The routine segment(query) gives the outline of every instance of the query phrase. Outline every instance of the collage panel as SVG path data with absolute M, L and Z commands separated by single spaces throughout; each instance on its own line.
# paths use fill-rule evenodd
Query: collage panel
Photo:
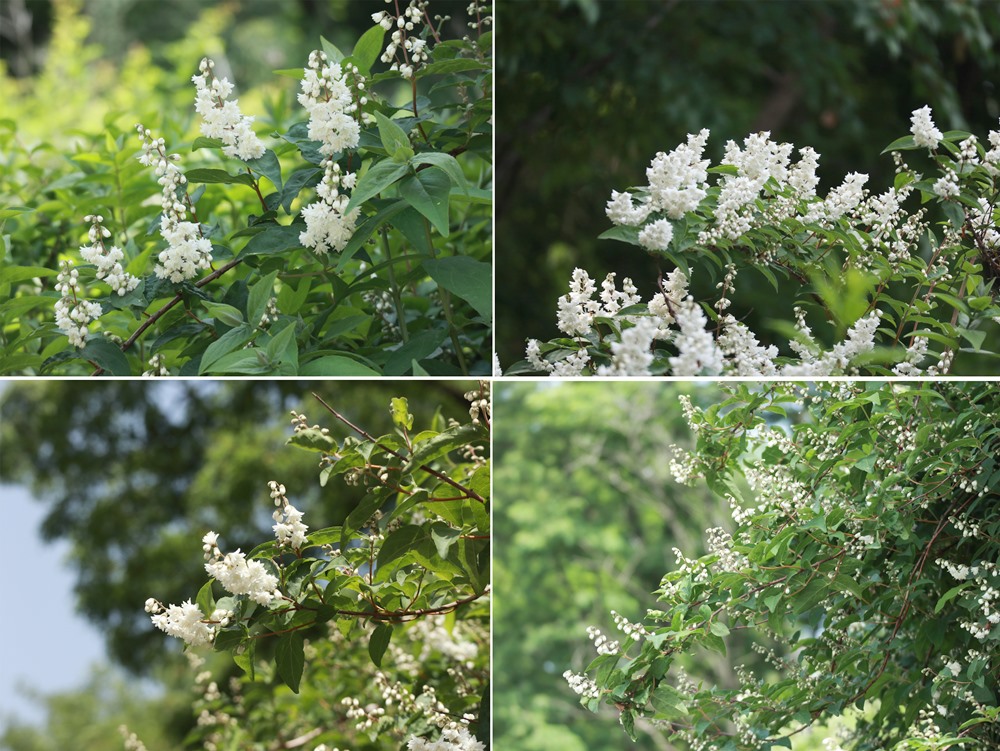
M 490 385 L 475 381 L 369 381 L 193 380 L 0 381 L 0 492 L 6 513 L 24 524 L 3 547 L 5 608 L 0 643 L 0 747 L 14 751 L 83 747 L 92 751 L 200 749 L 415 750 L 454 748 L 484 751 L 490 732 Z
M 497 483 L 495 583 L 498 603 L 494 633 L 494 747 L 524 751 L 604 748 L 835 751 L 995 748 L 1000 742 L 998 662 L 1000 505 L 1000 390 L 991 381 L 733 382 L 503 382 L 495 388 Z
M 489 376 L 492 365 L 492 2 L 344 0 L 268 2 L 253 0 L 2 0 L 0 15 L 0 376 L 251 376 L 258 377 Z
M 990 376 L 999 373 L 1000 308 L 995 292 L 1000 263 L 999 229 L 1000 101 L 998 97 L 1000 16 L 994 3 L 857 0 L 667 2 L 515 1 L 498 5 L 497 76 L 497 235 L 513 253 L 497 266 L 498 359 L 505 375 L 812 377 L 860 374 L 885 377 Z

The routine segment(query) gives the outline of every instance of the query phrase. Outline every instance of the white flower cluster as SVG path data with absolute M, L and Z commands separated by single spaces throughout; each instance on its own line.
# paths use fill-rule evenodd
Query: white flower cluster
M 228 156 L 246 161 L 259 158 L 265 153 L 265 147 L 251 128 L 254 118 L 242 114 L 237 100 L 227 101 L 233 90 L 233 84 L 225 78 L 217 78 L 214 74 L 215 62 L 208 58 L 203 58 L 199 66 L 200 74 L 191 77 L 197 88 L 195 109 L 203 118 L 200 130 L 205 137 L 220 139 L 223 143 L 223 152 Z
M 301 522 L 303 514 L 290 504 L 285 494 L 286 490 L 284 486 L 273 480 L 268 483 L 271 497 L 278 508 L 273 513 L 273 518 L 276 523 L 272 528 L 280 546 L 288 545 L 295 550 L 300 550 L 305 543 L 308 526 Z
M 801 340 L 788 343 L 801 359 L 777 367 L 778 349 L 774 345 L 762 346 L 752 331 L 730 315 L 723 316 L 715 333 L 702 307 L 687 293 L 688 279 L 680 270 L 675 270 L 647 305 L 648 315 L 628 315 L 617 339 L 610 342 L 612 362 L 594 369 L 598 376 L 648 376 L 654 359 L 652 347 L 655 340 L 670 341 L 678 353 L 668 358 L 672 376 L 687 376 L 727 374 L 743 376 L 801 376 L 828 375 L 848 372 L 855 359 L 873 350 L 880 317 L 880 311 L 873 311 L 859 320 L 849 329 L 845 340 L 826 352 L 815 342 L 800 310 L 796 308 L 797 326 Z M 568 294 L 561 297 L 558 304 L 558 328 L 570 337 L 591 337 L 596 316 L 613 317 L 624 307 L 640 304 L 642 299 L 630 279 L 624 279 L 622 292 L 615 289 L 613 272 L 603 282 L 599 300 L 595 300 L 596 284 L 583 269 L 576 268 L 573 273 Z M 551 362 L 542 357 L 540 343 L 532 339 L 527 344 L 526 359 L 536 369 L 557 377 L 579 376 L 590 363 L 590 356 L 585 347 L 565 358 Z M 908 371 L 915 374 L 920 372 L 917 364 L 923 356 L 920 342 L 914 342 L 907 353 Z
M 277 590 L 278 581 L 276 577 L 268 572 L 260 561 L 248 560 L 245 554 L 238 549 L 223 556 L 215 545 L 216 533 L 210 531 L 204 539 L 205 544 L 213 546 L 212 557 L 205 565 L 205 569 L 209 575 L 218 580 L 227 591 L 236 595 L 246 594 L 258 604 L 268 606 L 275 597 L 281 597 L 281 593 Z
M 628 637 L 637 640 L 649 635 L 649 632 L 639 623 L 634 623 L 630 621 L 624 616 L 613 610 L 610 611 L 616 627 Z
M 612 641 L 595 626 L 589 626 L 586 631 L 588 637 L 593 641 L 595 649 L 599 655 L 605 655 L 616 654 L 620 647 L 619 641 Z
M 325 173 L 322 181 L 317 187 L 317 194 L 320 199 L 304 207 L 301 212 L 306 224 L 307 229 L 300 233 L 299 240 L 304 246 L 312 248 L 318 253 L 324 254 L 331 251 L 337 252 L 343 249 L 351 239 L 359 212 L 358 208 L 344 213 L 350 198 L 346 193 L 342 193 L 341 188 L 353 189 L 357 176 L 353 173 L 341 174 L 340 165 L 328 157 L 323 163 Z
M 155 354 L 148 360 L 149 369 L 142 372 L 142 377 L 161 377 L 170 375 L 169 371 L 164 364 L 165 357 L 161 354 Z
M 305 69 L 298 101 L 309 112 L 308 135 L 310 139 L 321 142 L 320 153 L 329 156 L 357 146 L 360 138 L 360 127 L 354 115 L 358 109 L 347 81 L 347 75 L 338 63 L 330 63 L 325 52 L 316 50 L 310 53 L 308 65 Z
M 489 423 L 491 416 L 491 382 L 487 380 L 480 381 L 477 389 L 465 392 L 464 397 L 466 401 L 470 402 L 470 407 L 469 411 L 472 424 L 477 426 L 481 424 L 481 415 Z
M 383 63 L 391 64 L 390 69 L 399 72 L 406 79 L 412 78 L 415 69 L 428 60 L 429 49 L 425 40 L 416 35 L 418 27 L 424 20 L 425 14 L 426 0 L 412 0 L 397 18 L 387 11 L 380 11 L 371 15 L 372 20 L 387 31 L 392 31 L 386 48 L 380 58 Z M 400 51 L 402 52 L 402 60 L 396 60 Z
M 937 128 L 933 122 L 931 115 L 931 109 L 928 105 L 913 111 L 911 117 L 911 132 L 914 137 L 914 143 L 918 146 L 923 146 L 934 150 L 938 145 L 943 136 L 942 132 Z
M 139 738 L 136 733 L 130 731 L 128 727 L 123 724 L 118 727 L 118 731 L 122 735 L 124 747 L 127 751 L 148 751 L 144 744 Z
M 324 176 L 317 188 L 318 201 L 303 208 L 302 213 L 307 229 L 300 234 L 300 242 L 320 253 L 342 250 L 351 238 L 359 212 L 355 209 L 345 214 L 349 196 L 341 191 L 353 189 L 357 178 L 354 173 L 341 174 L 341 167 L 332 157 L 347 149 L 355 148 L 359 143 L 360 127 L 355 116 L 358 106 L 353 99 L 346 75 L 339 64 L 329 62 L 323 51 L 312 51 L 309 58 L 309 64 L 305 71 L 298 100 L 309 113 L 308 138 L 322 142 L 319 151 L 327 157 L 323 162 Z M 358 80 L 357 86 L 363 90 L 364 83 Z M 367 100 L 363 96 L 359 103 L 364 104 Z
M 56 326 L 66 334 L 70 343 L 77 348 L 83 348 L 86 344 L 89 323 L 101 316 L 102 310 L 99 303 L 80 298 L 77 294 L 79 290 L 79 271 L 75 269 L 72 261 L 67 259 L 61 262 L 55 290 L 61 294 L 54 307 Z
M 181 604 L 164 606 L 152 597 L 145 602 L 145 611 L 151 614 L 151 620 L 154 626 L 192 646 L 199 646 L 212 643 L 216 634 L 216 627 L 226 625 L 232 616 L 231 611 L 217 610 L 207 619 L 197 605 L 188 600 Z
M 577 694 L 586 698 L 598 698 L 600 695 L 600 691 L 595 681 L 584 674 L 577 674 L 569 670 L 563 672 L 563 677 L 567 682 L 570 688 Z
M 466 728 L 458 725 L 444 729 L 439 739 L 433 741 L 412 736 L 407 742 L 406 747 L 409 751 L 484 751 L 485 745 L 470 734 Z
M 166 155 L 164 138 L 153 139 L 151 132 L 140 124 L 136 126 L 144 151 L 138 160 L 145 166 L 155 166 L 155 173 L 162 188 L 161 201 L 160 233 L 169 246 L 158 255 L 159 263 L 153 268 L 157 277 L 179 282 L 195 277 L 200 269 L 209 269 L 212 257 L 212 246 L 209 240 L 203 237 L 198 223 L 187 221 L 186 194 L 186 179 L 174 162 L 178 161 L 179 155 Z M 178 194 L 183 194 L 183 202 Z
M 95 265 L 97 269 L 97 278 L 106 282 L 119 296 L 123 296 L 134 289 L 139 284 L 139 279 L 125 272 L 121 264 L 124 254 L 121 248 L 113 245 L 109 248 L 105 247 L 104 240 L 111 237 L 111 231 L 102 226 L 103 219 L 102 215 L 87 215 L 84 220 L 92 223 L 88 233 L 91 245 L 80 247 L 81 257 L 86 261 Z

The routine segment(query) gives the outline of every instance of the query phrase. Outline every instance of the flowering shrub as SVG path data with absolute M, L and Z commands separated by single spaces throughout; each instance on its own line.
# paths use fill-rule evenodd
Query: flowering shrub
M 529 340 L 525 359 L 507 372 L 605 376 L 676 375 L 806 376 L 861 372 L 907 376 L 948 374 L 959 351 L 969 367 L 990 368 L 998 352 L 987 337 L 996 335 L 1000 314 L 993 287 L 1000 270 L 1000 233 L 996 222 L 1000 185 L 1000 131 L 990 131 L 987 148 L 971 133 L 937 130 L 926 107 L 913 112 L 911 134 L 887 146 L 896 163 L 895 183 L 880 194 L 866 190 L 867 175 L 852 173 L 824 196 L 817 194 L 819 155 L 809 147 L 798 148 L 798 161 L 792 161 L 793 145 L 771 141 L 769 132 L 749 135 L 742 145 L 728 141 L 722 162 L 713 167 L 704 155 L 710 132 L 703 130 L 669 152 L 656 154 L 646 172 L 648 184 L 627 192 L 613 191 L 605 211 L 615 227 L 601 236 L 635 245 L 673 266 L 650 299 L 644 300 L 630 278 L 617 287 L 614 272 L 603 280 L 600 291 L 585 270 L 577 269 L 558 305 L 558 327 L 567 337 L 547 342 Z M 790 307 L 777 300 L 771 314 L 779 334 L 788 335 L 787 349 L 764 343 L 742 322 L 736 283 L 754 269 L 779 291 L 779 276 L 795 283 L 798 291 Z M 903 160 L 903 151 L 929 152 L 929 177 Z M 710 278 L 719 294 L 715 301 L 697 299 L 690 285 Z M 825 347 L 810 327 L 832 322 L 837 341 Z M 939 209 L 941 222 L 928 212 Z
M 598 655 L 584 674 L 565 673 L 570 686 L 590 710 L 604 702 L 617 708 L 623 729 L 634 737 L 636 718 L 647 718 L 677 745 L 695 749 L 791 749 L 791 738 L 843 714 L 849 718 L 841 738 L 823 741 L 828 750 L 994 748 L 1000 743 L 1000 570 L 1000 512 L 996 503 L 1000 476 L 1000 395 L 991 383 L 818 383 L 806 386 L 785 382 L 762 389 L 732 384 L 727 401 L 703 410 L 682 399 L 682 407 L 698 443 L 690 454 L 676 450 L 671 465 L 677 480 L 688 485 L 702 480 L 732 508 L 732 524 L 707 531 L 708 555 L 692 559 L 676 548 L 677 566 L 663 577 L 655 606 L 636 620 L 612 613 L 620 637 L 612 640 L 595 628 L 589 631 Z M 737 686 L 707 685 L 684 658 L 704 649 L 726 653 L 729 634 L 739 631 L 755 636 L 753 647 L 770 665 L 759 672 L 738 664 L 742 655 L 732 654 Z
M 326 430 L 293 412 L 294 432 L 288 443 L 320 455 L 320 482 L 325 488 L 335 478 L 370 489 L 340 526 L 312 530 L 305 514 L 288 500 L 295 491 L 270 481 L 275 538 L 249 551 L 224 551 L 224 534 L 208 531 L 202 539 L 206 571 L 211 577 L 196 596 L 180 604 L 165 604 L 150 596 L 145 605 L 154 626 L 186 643 L 193 664 L 200 668 L 205 660 L 194 648 L 209 647 L 230 655 L 245 675 L 221 687 L 210 671 L 199 671 L 198 727 L 195 739 L 206 748 L 266 748 L 277 737 L 316 749 L 329 749 L 333 743 L 397 749 L 407 737 L 406 748 L 481 751 L 488 736 L 489 620 L 489 465 L 490 400 L 488 382 L 465 395 L 470 402 L 470 422 L 416 430 L 405 398 L 391 400 L 395 433 L 375 438 L 323 403 L 332 415 L 358 433 L 338 444 Z
M 190 142 L 170 143 L 146 122 L 131 135 L 110 123 L 92 150 L 70 155 L 82 174 L 45 180 L 42 189 L 55 195 L 54 201 L 0 199 L 0 223 L 9 222 L 0 261 L 0 363 L 3 372 L 34 374 L 189 375 L 233 374 L 376 375 L 487 373 L 490 367 L 491 41 L 489 7 L 475 1 L 469 7 L 469 33 L 462 39 L 444 39 L 445 18 L 431 17 L 426 1 L 412 0 L 406 8 L 372 14 L 376 25 L 363 35 L 347 57 L 325 39 L 303 68 L 277 72 L 298 80 L 297 107 L 285 125 L 272 110 L 269 130 L 240 108 L 233 83 L 206 57 L 190 80 L 201 135 Z M 16 248 L 28 243 L 64 201 L 83 209 L 90 244 L 76 252 L 57 244 L 47 265 Z M 14 181 L 32 181 L 31 153 L 11 171 Z M 66 229 L 59 243 L 74 243 L 79 230 Z M 13 138 L 0 145 L 19 155 Z M 158 183 L 159 201 L 149 200 Z

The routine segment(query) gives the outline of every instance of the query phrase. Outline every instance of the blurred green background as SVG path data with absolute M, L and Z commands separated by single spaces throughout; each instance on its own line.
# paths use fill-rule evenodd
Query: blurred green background
M 645 300 L 655 292 L 660 266 L 639 249 L 596 237 L 611 226 L 603 209 L 612 192 L 645 182 L 645 169 L 656 152 L 672 150 L 689 133 L 707 127 L 712 131 L 707 153 L 716 163 L 728 139 L 740 141 L 749 133 L 767 129 L 775 140 L 813 147 L 820 153 L 821 194 L 853 171 L 870 173 L 869 187 L 880 192 L 887 187 L 894 164 L 878 153 L 895 138 L 909 133 L 911 110 L 930 103 L 940 129 L 968 129 L 984 139 L 1000 118 L 1000 5 L 994 0 L 667 0 L 508 0 L 498 4 L 497 74 L 497 349 L 504 368 L 523 358 L 525 339 L 556 337 L 556 299 L 565 293 L 573 267 L 585 268 L 598 280 L 611 270 L 633 278 Z M 795 293 L 776 295 L 760 276 L 747 275 L 739 288 L 733 313 L 768 342 L 775 340 L 767 324 L 771 317 L 791 319 L 791 310 L 775 310 L 775 300 Z M 696 297 L 714 292 L 710 285 L 694 284 Z
M 233 80 L 244 112 L 269 113 L 259 120 L 281 120 L 273 110 L 286 106 L 297 85 L 294 79 L 274 76 L 273 70 L 302 67 L 323 36 L 339 47 L 350 51 L 360 34 L 374 25 L 370 15 L 386 7 L 382 0 L 104 0 L 4 0 L 0 5 L 0 118 L 16 128 L 19 136 L 31 143 L 48 142 L 60 150 L 73 140 L 76 132 L 99 127 L 108 115 L 125 131 L 141 120 L 154 131 L 182 129 L 194 122 L 193 87 L 190 80 L 203 56 L 213 57 L 219 73 Z M 455 30 L 462 35 L 465 0 L 434 0 L 431 12 L 455 16 Z

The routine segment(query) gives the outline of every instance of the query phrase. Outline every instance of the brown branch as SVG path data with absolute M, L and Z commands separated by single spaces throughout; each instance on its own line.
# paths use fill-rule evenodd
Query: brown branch
M 319 395 L 314 392 L 311 394 L 337 419 L 365 438 L 371 441 L 382 450 L 398 458 L 403 462 L 407 462 L 407 457 L 382 444 L 373 436 L 363 429 L 355 425 L 325 402 Z M 465 497 L 476 500 L 485 505 L 486 501 L 476 492 L 464 486 L 440 472 L 422 463 L 420 469 L 461 491 Z

